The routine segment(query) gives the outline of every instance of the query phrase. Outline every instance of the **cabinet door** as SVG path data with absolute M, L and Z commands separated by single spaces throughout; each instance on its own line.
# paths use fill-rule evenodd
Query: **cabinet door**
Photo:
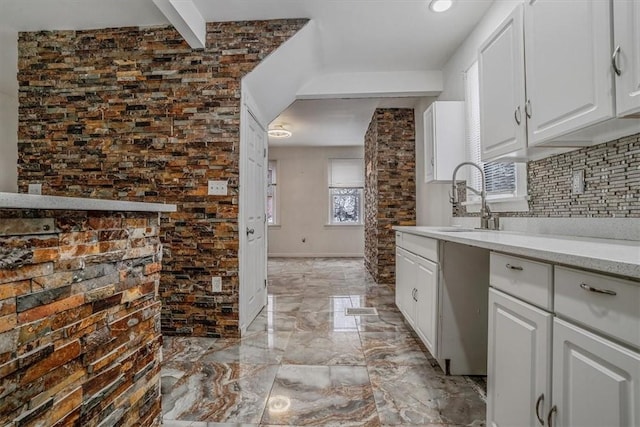
M 435 159 L 435 145 L 434 110 L 434 104 L 428 107 L 423 116 L 424 122 L 425 155 L 424 162 L 425 160 L 425 182 L 428 183 L 434 181 Z
M 530 147 L 614 116 L 611 56 L 610 2 L 586 0 L 565 1 L 547 0 L 529 0 L 525 7 L 526 90 L 530 101 L 528 128 L 528 143 Z
M 481 155 L 483 160 L 488 160 L 497 156 L 515 151 L 526 147 L 526 120 L 524 108 L 525 95 L 523 34 L 522 22 L 523 6 L 519 5 L 479 49 L 480 109 Z
M 547 413 L 551 399 L 550 390 L 551 337 L 552 315 L 494 289 L 490 288 L 489 293 L 488 360 L 487 381 L 487 426 L 493 427 L 526 426 L 539 426 L 538 418 L 542 419 Z
M 627 116 L 633 114 L 640 118 L 640 1 L 614 0 L 614 51 L 619 47 L 616 57 L 616 64 L 621 74 L 616 76 L 616 110 L 618 116 Z
M 640 424 L 640 353 L 625 348 L 571 324 L 556 318 L 554 322 L 553 355 L 553 402 L 556 410 L 551 414 L 553 427 L 567 426 L 596 427 L 636 426 Z
M 398 247 L 396 249 L 396 304 L 407 320 L 411 325 L 415 325 L 414 318 L 414 293 L 416 277 L 416 256 Z
M 416 265 L 417 276 L 416 287 L 417 291 L 415 296 L 416 302 L 416 331 L 428 349 L 434 357 L 437 357 L 437 331 L 439 314 L 438 311 L 438 264 L 417 256 Z

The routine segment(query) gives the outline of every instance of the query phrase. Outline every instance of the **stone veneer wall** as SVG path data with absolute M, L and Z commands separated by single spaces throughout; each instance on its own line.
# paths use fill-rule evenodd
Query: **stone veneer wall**
M 590 147 L 528 163 L 529 212 L 520 212 L 500 213 L 499 216 L 540 217 L 617 217 L 640 218 L 640 133 Z M 571 191 L 572 170 L 585 170 L 585 193 L 574 196 Z M 454 216 L 471 216 L 464 207 L 459 207 L 454 210 Z M 463 201 L 467 194 L 461 184 L 457 190 Z
M 163 215 L 161 236 L 166 251 L 160 288 L 163 333 L 213 337 L 238 335 L 238 200 L 241 79 L 265 57 L 302 28 L 307 20 L 277 20 L 273 21 L 207 23 L 207 48 L 193 51 L 172 27 L 19 33 L 19 189 L 25 192 L 29 183 L 43 183 L 43 194 L 164 202 L 177 204 L 179 212 Z M 229 196 L 207 196 L 207 180 L 228 180 Z M 211 292 L 211 276 L 223 276 L 223 292 L 215 295 Z
M 159 214 L 0 210 L 0 424 L 20 426 L 45 425 L 67 426 L 160 425 L 160 365 L 161 359 L 160 302 L 158 298 L 162 252 L 159 236 Z M 49 218 L 44 228 L 41 218 Z
M 415 174 L 415 126 L 413 109 L 377 109 L 368 128 L 365 139 L 365 266 L 377 283 L 393 284 L 395 279 L 395 234 L 391 226 L 398 225 L 416 225 Z

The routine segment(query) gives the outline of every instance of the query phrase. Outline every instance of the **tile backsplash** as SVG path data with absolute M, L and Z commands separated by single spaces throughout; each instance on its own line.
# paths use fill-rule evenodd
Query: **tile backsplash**
M 640 218 L 640 133 L 605 143 L 528 163 L 528 177 L 529 211 L 500 213 L 503 217 L 606 218 Z M 572 173 L 576 170 L 584 170 L 585 182 L 585 190 L 583 194 L 571 194 Z M 475 216 L 478 214 L 468 214 L 464 207 L 454 209 L 454 216 Z M 462 184 L 459 188 L 461 200 L 465 197 Z

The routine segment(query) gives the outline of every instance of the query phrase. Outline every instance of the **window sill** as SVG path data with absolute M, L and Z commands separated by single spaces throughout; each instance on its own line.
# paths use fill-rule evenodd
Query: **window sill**
M 362 227 L 365 225 L 361 223 L 359 224 L 325 224 L 324 227 L 327 228 L 332 228 L 355 227 Z
M 528 196 L 521 196 L 517 197 L 500 198 L 487 200 L 490 210 L 497 213 L 502 212 L 529 212 Z M 479 200 L 475 201 L 465 202 L 461 204 L 466 207 L 468 213 L 475 213 L 480 211 L 481 203 Z
M 268 229 L 280 229 L 281 227 L 281 225 L 279 224 L 268 224 Z

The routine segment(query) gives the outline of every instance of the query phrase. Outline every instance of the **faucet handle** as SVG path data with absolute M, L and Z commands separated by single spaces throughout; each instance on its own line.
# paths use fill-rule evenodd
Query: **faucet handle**
M 459 203 L 458 202 L 456 198 L 450 190 L 449 192 L 449 202 L 454 206 L 455 206 Z

